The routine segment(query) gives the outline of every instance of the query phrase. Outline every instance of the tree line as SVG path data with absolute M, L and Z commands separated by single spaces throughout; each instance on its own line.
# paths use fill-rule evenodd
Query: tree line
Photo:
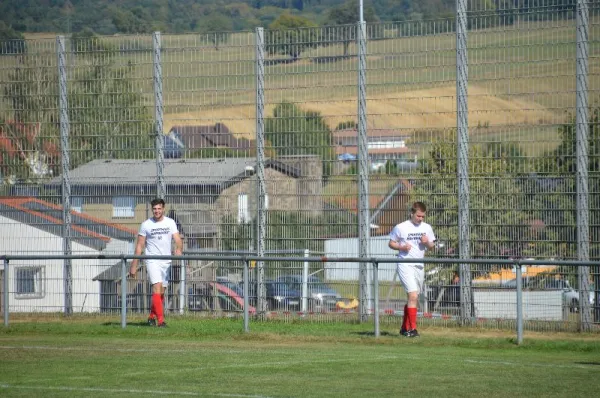
M 0 22 L 4 22 L 4 27 L 0 26 L 0 30 L 7 28 L 18 34 L 28 32 L 51 32 L 70 34 L 89 29 L 98 34 L 106 35 L 111 34 L 149 33 L 155 31 L 168 33 L 230 31 L 252 30 L 256 27 L 267 27 L 283 14 L 301 17 L 318 26 L 330 25 L 337 19 L 347 24 L 348 10 L 352 10 L 352 22 L 357 22 L 358 0 L 140 0 L 121 0 L 117 2 L 112 0 L 20 0 L 0 2 Z M 453 18 L 455 10 L 455 0 L 364 0 L 365 19 L 370 22 L 383 21 L 417 21 L 442 18 Z M 469 3 L 471 15 L 499 15 L 506 23 L 522 14 L 530 19 L 542 19 L 559 15 L 572 16 L 574 2 L 570 0 L 553 0 L 546 3 L 527 0 L 482 0 Z

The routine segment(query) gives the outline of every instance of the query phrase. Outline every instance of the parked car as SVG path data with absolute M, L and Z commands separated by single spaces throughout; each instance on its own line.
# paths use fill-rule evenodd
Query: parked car
M 243 297 L 243 285 L 239 283 L 232 281 L 226 277 L 216 277 L 216 282 L 230 289 L 236 293 L 241 297 Z
M 567 279 L 558 279 L 553 276 L 541 277 L 536 276 L 531 278 L 523 278 L 522 287 L 526 289 L 555 290 L 562 290 L 563 306 L 568 307 L 571 312 L 575 312 L 579 311 L 579 291 L 572 288 Z M 512 288 L 516 288 L 516 278 L 503 283 L 503 287 Z M 589 302 L 593 305 L 594 301 L 593 292 L 590 292 Z
M 327 311 L 336 309 L 336 303 L 341 299 L 341 295 L 332 288 L 315 276 L 312 275 L 308 277 L 307 284 L 308 310 L 311 311 Z M 284 275 L 276 278 L 276 281 L 283 282 L 289 285 L 292 289 L 302 293 L 303 277 L 300 275 Z
M 192 284 L 188 291 L 188 309 L 191 311 L 219 311 L 242 312 L 244 308 L 244 302 L 243 297 L 239 295 L 233 290 L 222 284 L 214 282 L 201 282 Z M 253 306 L 249 305 L 248 309 L 251 314 L 257 312 Z
M 277 310 L 296 311 L 300 310 L 301 302 L 301 292 L 296 290 L 284 282 L 271 280 L 266 280 L 265 284 L 267 304 L 267 310 Z M 256 282 L 252 280 L 249 284 L 249 299 L 250 303 L 256 306 L 257 301 Z M 241 296 L 243 297 L 243 292 Z
M 338 156 L 338 160 L 343 161 L 344 163 L 357 160 L 357 156 L 353 154 L 348 153 L 344 153 L 339 155 Z
M 268 281 L 266 284 L 266 293 L 269 309 L 280 309 L 292 311 L 296 311 L 300 310 L 302 297 L 301 296 L 301 292 L 294 289 L 284 282 L 274 281 Z

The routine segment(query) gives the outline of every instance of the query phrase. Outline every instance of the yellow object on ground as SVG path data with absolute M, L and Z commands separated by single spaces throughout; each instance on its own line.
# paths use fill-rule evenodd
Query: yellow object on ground
M 354 309 L 358 307 L 359 303 L 359 301 L 355 298 L 350 299 L 352 300 L 342 300 L 337 302 L 336 304 L 336 308 L 339 309 Z

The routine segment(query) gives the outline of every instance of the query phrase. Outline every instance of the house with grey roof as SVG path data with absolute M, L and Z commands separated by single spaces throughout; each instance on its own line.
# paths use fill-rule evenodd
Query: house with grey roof
M 187 249 L 219 249 L 218 237 L 219 227 L 224 219 L 234 220 L 240 223 L 250 221 L 256 212 L 257 194 L 257 163 L 255 158 L 217 158 L 211 159 L 165 159 L 163 168 L 164 182 L 166 190 L 167 214 L 178 222 Z M 70 171 L 71 203 L 73 208 L 101 219 L 137 230 L 142 221 L 152 216 L 149 201 L 157 195 L 157 168 L 155 160 L 114 159 L 97 159 Z M 269 210 L 304 211 L 314 214 L 322 213 L 322 167 L 320 157 L 311 155 L 281 157 L 267 160 L 264 165 L 267 193 L 267 206 Z M 46 187 L 59 192 L 62 178 L 57 177 Z
M 203 149 L 220 148 L 235 151 L 249 151 L 253 145 L 252 141 L 242 137 L 237 137 L 224 123 L 217 123 L 213 125 L 176 125 L 171 128 L 164 138 L 164 153 L 166 158 L 181 158 Z
M 6 255 L 60 255 L 64 254 L 63 243 L 64 230 L 62 219 L 63 207 L 32 197 L 0 197 L 0 253 Z M 62 312 L 65 307 L 65 259 L 42 259 L 36 260 L 11 260 L 8 274 L 9 296 L 9 311 L 14 312 Z M 118 255 L 132 252 L 136 231 L 75 211 L 71 211 L 71 225 L 70 229 L 71 253 L 75 255 Z M 71 259 L 72 312 L 95 312 L 100 310 L 101 293 L 99 284 L 93 279 L 99 274 L 115 265 L 115 260 L 98 258 L 94 259 Z M 7 274 L 3 264 L 0 264 L 0 279 L 5 278 Z

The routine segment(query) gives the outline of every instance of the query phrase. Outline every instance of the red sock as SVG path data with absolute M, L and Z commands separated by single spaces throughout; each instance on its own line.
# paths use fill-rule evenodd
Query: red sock
M 407 330 L 409 330 L 408 316 L 408 312 L 407 310 L 408 308 L 406 304 L 404 307 L 404 312 L 402 325 L 402 329 Z
M 164 315 L 162 303 L 161 298 L 159 293 L 153 293 L 152 296 L 152 306 L 155 313 L 157 317 L 157 321 L 159 324 L 164 322 Z
M 417 325 L 417 309 L 416 307 L 412 307 L 407 309 L 408 315 L 409 330 L 411 330 L 416 329 Z

